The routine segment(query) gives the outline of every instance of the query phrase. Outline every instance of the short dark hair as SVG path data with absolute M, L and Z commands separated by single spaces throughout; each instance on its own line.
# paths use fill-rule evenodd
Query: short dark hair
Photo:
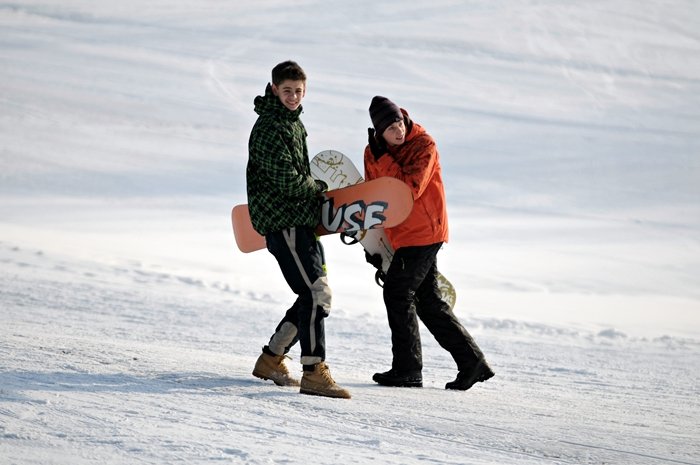
M 306 75 L 302 68 L 294 61 L 289 60 L 276 65 L 272 70 L 272 83 L 278 87 L 283 81 L 288 80 L 301 81 L 306 82 Z

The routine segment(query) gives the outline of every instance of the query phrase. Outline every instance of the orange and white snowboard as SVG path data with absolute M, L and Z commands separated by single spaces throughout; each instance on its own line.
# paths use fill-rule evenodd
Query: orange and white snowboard
M 405 220 L 410 213 L 413 206 L 413 198 L 410 188 L 401 181 L 390 177 L 383 177 L 377 179 L 331 190 L 323 194 L 323 201 L 321 209 L 320 223 L 315 231 L 320 235 L 378 229 L 396 226 Z M 231 214 L 234 234 L 238 248 L 243 252 L 252 252 L 266 247 L 265 238 L 255 231 L 251 222 L 247 204 L 234 206 Z

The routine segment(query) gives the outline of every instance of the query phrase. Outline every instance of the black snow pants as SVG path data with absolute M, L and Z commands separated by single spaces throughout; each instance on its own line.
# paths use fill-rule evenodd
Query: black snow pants
M 295 227 L 266 235 L 267 248 L 276 259 L 285 279 L 297 298 L 278 325 L 268 344 L 264 349 L 276 355 L 285 355 L 296 342 L 300 342 L 301 354 L 301 364 L 311 365 L 325 361 L 325 337 L 324 320 L 330 312 L 331 300 L 331 291 L 327 282 L 324 252 L 322 245 L 311 228 Z
M 385 279 L 383 293 L 392 338 L 393 370 L 401 372 L 422 370 L 422 351 L 418 321 L 418 317 L 435 338 L 439 345 L 449 352 L 455 361 L 459 370 L 469 370 L 484 356 L 477 344 L 442 298 L 438 286 L 437 254 L 443 243 L 438 243 L 426 246 L 403 247 L 396 250 Z

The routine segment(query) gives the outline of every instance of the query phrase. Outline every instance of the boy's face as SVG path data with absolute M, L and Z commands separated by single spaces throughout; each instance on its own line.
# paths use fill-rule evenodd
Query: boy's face
M 273 92 L 280 100 L 285 107 L 291 111 L 295 111 L 301 104 L 302 100 L 305 95 L 305 82 L 300 80 L 290 80 L 288 79 L 281 82 L 279 86 L 273 84 L 272 87 Z
M 387 144 L 394 146 L 403 144 L 405 140 L 406 132 L 406 128 L 403 119 L 399 121 L 394 123 L 386 129 L 382 135 Z

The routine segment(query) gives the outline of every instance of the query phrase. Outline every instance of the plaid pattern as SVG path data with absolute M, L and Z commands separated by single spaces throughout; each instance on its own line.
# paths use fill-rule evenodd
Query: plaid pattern
M 254 98 L 255 111 L 259 116 L 251 132 L 249 143 L 249 156 L 247 168 L 247 191 L 250 215 L 255 230 L 262 235 L 272 232 L 296 226 L 316 227 L 320 219 L 320 190 L 311 176 L 306 139 L 307 134 L 300 117 L 302 107 L 293 112 L 288 110 L 272 92 L 269 83 L 264 95 Z

